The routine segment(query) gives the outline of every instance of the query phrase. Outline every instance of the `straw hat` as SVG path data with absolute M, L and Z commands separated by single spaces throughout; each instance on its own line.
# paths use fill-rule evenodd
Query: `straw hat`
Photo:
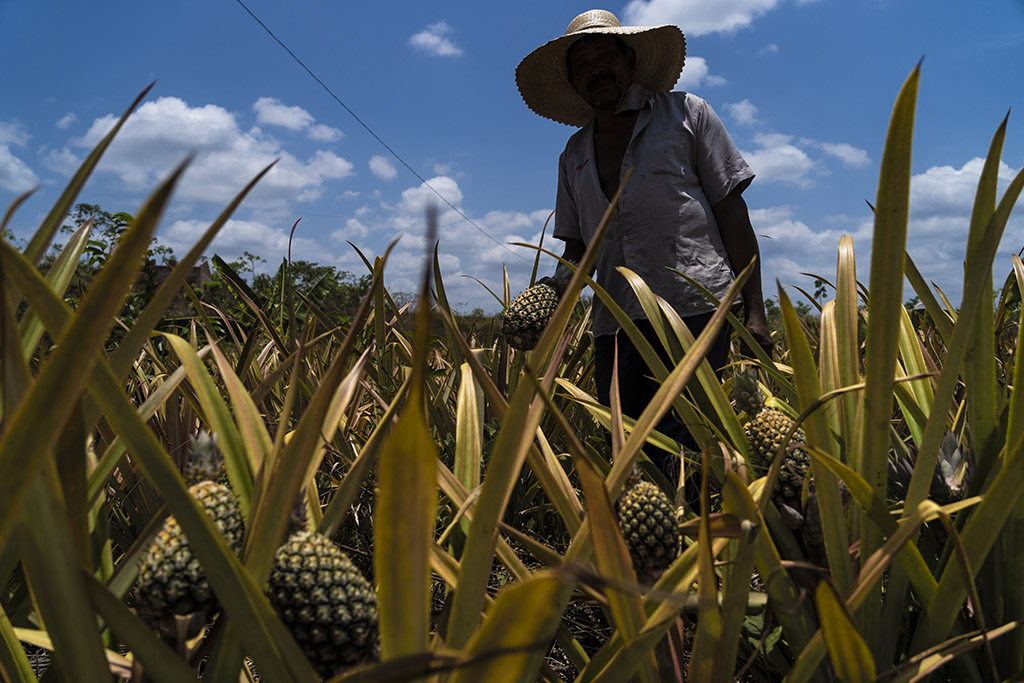
M 590 10 L 579 15 L 571 22 L 562 36 L 548 42 L 527 55 L 516 68 L 516 81 L 522 98 L 535 113 L 567 125 L 582 127 L 595 117 L 593 111 L 586 101 L 577 94 L 569 82 L 566 65 L 566 54 L 573 43 L 589 35 L 616 35 L 636 51 L 635 82 L 654 92 L 668 92 L 677 81 L 683 67 L 685 58 L 685 38 L 678 26 L 664 25 L 649 27 L 629 26 L 623 27 L 615 15 L 605 10 Z

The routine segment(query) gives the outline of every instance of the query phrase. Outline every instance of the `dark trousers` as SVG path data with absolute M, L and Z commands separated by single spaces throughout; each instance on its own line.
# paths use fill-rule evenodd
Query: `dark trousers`
M 618 377 L 620 402 L 623 414 L 635 419 L 639 417 L 661 385 L 653 378 L 653 373 L 627 335 L 621 329 L 615 334 L 595 337 L 595 378 L 599 401 L 605 405 L 610 405 L 610 390 L 613 368 L 615 364 L 615 347 L 618 343 Z M 696 443 L 674 410 L 669 410 L 656 426 L 657 430 L 691 449 L 699 449 Z M 673 485 L 677 484 L 680 471 L 680 458 L 648 444 L 644 448 L 644 452 L 666 476 Z M 728 357 L 729 347 L 729 329 L 726 325 L 705 357 L 719 377 Z M 649 320 L 633 321 L 664 362 L 671 368 L 671 363 Z M 683 318 L 694 338 L 700 333 L 713 315 L 712 313 Z

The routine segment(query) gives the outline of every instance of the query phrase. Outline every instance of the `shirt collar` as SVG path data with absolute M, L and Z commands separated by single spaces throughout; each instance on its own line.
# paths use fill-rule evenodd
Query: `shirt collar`
M 642 110 L 647 103 L 652 99 L 653 93 L 645 88 L 641 84 L 633 83 L 627 90 L 622 97 L 616 110 L 616 114 L 626 111 L 633 110 Z

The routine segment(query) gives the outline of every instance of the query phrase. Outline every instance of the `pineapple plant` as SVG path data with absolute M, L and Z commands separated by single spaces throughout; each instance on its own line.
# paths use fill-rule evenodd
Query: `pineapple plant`
M 673 504 L 665 493 L 653 483 L 637 478 L 634 482 L 628 483 L 617 503 L 618 523 L 638 576 L 642 580 L 655 581 L 678 555 L 681 537 Z
M 747 370 L 737 373 L 734 379 L 733 394 L 737 409 L 747 414 L 747 420 L 743 428 L 750 445 L 753 472 L 759 476 L 764 476 L 770 467 L 777 452 L 793 423 L 790 417 L 778 409 L 766 407 L 755 371 Z M 804 520 L 803 489 L 810 465 L 809 455 L 803 448 L 790 448 L 784 452 L 784 458 L 772 496 L 772 500 L 789 527 L 800 528 Z M 798 428 L 791 439 L 795 442 L 803 442 L 805 438 L 803 430 Z
M 268 596 L 271 604 L 319 675 L 327 679 L 354 665 L 372 659 L 377 648 L 377 601 L 373 588 L 338 545 L 318 532 L 304 530 L 294 533 L 277 552 L 268 585 Z
M 172 515 L 165 520 L 141 563 L 135 601 L 139 614 L 158 631 L 172 637 L 178 633 L 178 617 L 186 620 L 186 635 L 190 637 L 210 621 L 218 606 L 216 598 L 200 563 L 193 554 L 178 522 Z M 244 523 L 238 501 L 229 487 L 220 481 L 224 462 L 213 434 L 201 433 L 192 439 L 189 469 L 185 476 L 191 494 L 210 517 L 231 548 L 237 553 L 241 549 L 244 538 Z
M 524 291 L 514 299 L 501 316 L 502 334 L 513 348 L 521 350 L 530 350 L 536 346 L 558 303 L 558 294 L 554 288 L 546 284 L 537 284 Z

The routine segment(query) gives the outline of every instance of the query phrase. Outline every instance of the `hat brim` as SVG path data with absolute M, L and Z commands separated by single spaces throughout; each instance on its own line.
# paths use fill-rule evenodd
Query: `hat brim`
M 582 127 L 594 119 L 594 112 L 588 103 L 578 95 L 569 82 L 565 60 L 568 49 L 578 40 L 589 35 L 616 35 L 636 51 L 636 65 L 634 71 L 634 81 L 651 91 L 668 92 L 678 80 L 685 61 L 685 37 L 680 29 L 672 24 L 650 27 L 597 27 L 563 35 L 546 43 L 526 56 L 516 68 L 516 83 L 522 98 L 529 108 L 539 115 L 570 126 Z

